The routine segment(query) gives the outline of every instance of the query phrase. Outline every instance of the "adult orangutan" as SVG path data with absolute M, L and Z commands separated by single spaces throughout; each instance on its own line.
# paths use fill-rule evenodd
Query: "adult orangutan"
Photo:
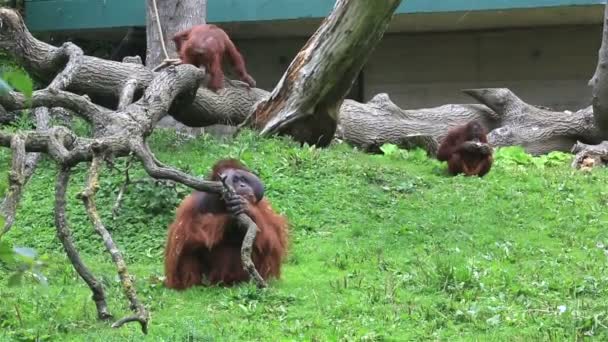
M 264 186 L 260 179 L 237 160 L 229 159 L 217 162 L 213 167 L 210 177 L 212 181 L 220 181 L 221 177 L 225 177 L 225 182 L 235 190 L 234 197 L 223 199 L 219 194 L 200 192 L 195 192 L 184 199 L 177 211 L 175 219 L 169 229 L 165 253 L 165 286 L 175 289 L 183 289 L 202 284 L 219 284 L 229 286 L 249 279 L 249 275 L 243 268 L 240 253 L 241 246 L 245 232 L 237 226 L 235 216 L 244 212 L 250 216 L 259 228 L 253 247 L 252 260 L 262 278 L 266 280 L 271 277 L 279 278 L 282 264 L 286 253 L 288 241 L 288 223 L 284 217 L 274 212 L 269 202 L 264 196 Z
M 437 157 L 438 160 L 448 162 L 448 172 L 453 175 L 462 173 L 468 176 L 477 175 L 481 177 L 488 173 L 493 163 L 492 150 L 488 143 L 485 129 L 478 121 L 472 121 L 464 125 L 451 129 L 443 140 L 438 150 Z
M 246 83 L 251 87 L 255 87 L 256 83 L 254 79 L 249 75 L 246 69 L 244 59 L 235 46 L 226 32 L 215 25 L 204 24 L 194 26 L 187 30 L 182 31 L 176 34 L 173 38 L 178 54 L 183 64 L 191 64 L 199 67 L 203 65 L 210 77 L 208 88 L 215 92 L 223 87 L 224 75 L 222 68 L 222 63 L 225 53 L 227 53 L 240 80 Z

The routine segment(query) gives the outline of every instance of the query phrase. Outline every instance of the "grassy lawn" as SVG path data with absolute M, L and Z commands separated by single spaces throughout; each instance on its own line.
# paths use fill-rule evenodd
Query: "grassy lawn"
M 127 258 L 135 278 L 139 296 L 153 313 L 149 335 L 143 338 L 136 324 L 114 330 L 96 320 L 90 292 L 73 271 L 54 236 L 52 203 L 55 171 L 52 163 L 46 160 L 29 185 L 16 224 L 7 239 L 16 245 L 32 247 L 48 256 L 48 287 L 28 283 L 15 287 L 7 286 L 8 271 L 0 265 L 0 340 L 125 341 L 263 341 L 279 340 L 332 341 L 480 340 L 487 341 L 575 340 L 589 335 L 603 341 L 608 338 L 608 275 L 605 270 L 608 251 L 608 171 L 599 169 L 589 173 L 574 172 L 562 155 L 533 159 L 515 149 L 500 149 L 494 169 L 484 178 L 446 177 L 443 165 L 418 152 L 390 151 L 387 155 L 365 155 L 343 144 L 323 150 L 300 148 L 285 139 L 260 139 L 248 132 L 236 141 L 224 142 L 205 137 L 187 142 L 161 131 L 152 137 L 160 160 L 202 176 L 217 158 L 238 157 L 260 174 L 267 184 L 267 195 L 276 209 L 289 216 L 291 247 L 283 278 L 262 291 L 248 284 L 233 288 L 197 288 L 182 292 L 169 291 L 159 284 L 166 229 L 173 217 L 175 207 L 189 191 L 183 188 L 173 189 L 150 182 L 131 185 L 118 218 L 112 219 L 111 208 L 122 179 L 120 171 L 105 170 L 98 202 L 104 220 Z M 128 313 L 127 303 L 122 293 L 113 267 L 75 195 L 84 186 L 85 167 L 79 167 L 70 189 L 69 217 L 76 241 L 89 265 L 105 284 L 111 310 L 117 317 Z M 11 154 L 6 149 L 0 150 L 0 171 L 6 172 Z M 132 173 L 135 179 L 144 178 L 139 164 Z

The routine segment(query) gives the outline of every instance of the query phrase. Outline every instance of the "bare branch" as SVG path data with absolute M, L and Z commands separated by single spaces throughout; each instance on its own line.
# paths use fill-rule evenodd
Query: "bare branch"
M 132 164 L 134 157 L 135 156 L 131 155 L 128 160 L 124 171 L 124 181 L 120 188 L 114 205 L 112 209 L 112 214 L 114 219 L 116 218 L 120 209 L 122 201 L 123 196 L 126 189 L 131 182 L 129 172 L 129 170 Z
M 83 56 L 84 54 L 81 48 L 70 42 L 65 42 L 60 48 L 56 50 L 53 60 L 67 58 L 68 60 L 67 64 L 63 70 L 56 76 L 48 87 L 51 90 L 64 90 L 70 85 L 77 72 L 79 67 L 83 64 Z
M 5 219 L 5 223 L 3 229 L 0 233 L 0 238 L 9 231 L 14 223 L 16 211 L 20 200 L 24 184 L 25 184 L 25 163 L 26 159 L 25 142 L 25 137 L 21 134 L 16 134 L 11 138 L 12 162 L 11 170 L 9 173 L 9 190 L 2 207 L 2 213 Z
M 95 199 L 95 195 L 99 186 L 99 176 L 101 165 L 102 157 L 100 149 L 103 147 L 98 144 L 93 144 L 92 148 L 94 152 L 94 156 L 89 171 L 88 179 L 86 187 L 79 196 L 82 200 L 86 209 L 88 215 L 93 225 L 95 230 L 101 237 L 105 246 L 117 268 L 119 277 L 125 294 L 129 301 L 131 310 L 134 311 L 134 315 L 125 319 L 124 318 L 111 326 L 118 327 L 127 322 L 136 321 L 140 323 L 143 333 L 147 335 L 149 317 L 149 313 L 143 305 L 138 301 L 136 290 L 128 271 L 127 266 L 121 253 L 114 242 L 111 235 L 103 224 L 96 208 Z
M 154 178 L 171 180 L 189 187 L 201 191 L 221 194 L 224 189 L 221 182 L 205 181 L 173 168 L 166 166 L 156 159 L 153 153 L 149 149 L 145 142 L 138 142 L 132 146 L 132 149 L 143 165 L 147 173 Z
M 77 95 L 70 92 L 59 90 L 38 90 L 33 93 L 31 100 L 28 100 L 23 94 L 16 92 L 10 92 L 4 95 L 0 95 L 0 105 L 10 111 L 34 107 L 62 107 L 72 111 L 76 114 L 89 121 L 96 116 L 103 112 L 109 112 L 109 110 L 94 104 L 83 96 Z
M 33 174 L 40 158 L 40 153 L 32 153 L 26 154 L 25 142 L 25 138 L 23 134 L 16 134 L 11 137 L 12 161 L 12 166 L 9 175 L 9 192 L 5 198 L 1 209 L 6 220 L 3 229 L 0 233 L 0 238 L 8 232 L 14 223 L 16 212 L 25 186 Z M 50 118 L 48 109 L 44 107 L 39 107 L 34 109 L 34 113 L 36 118 L 36 128 L 38 132 L 47 131 Z
M 70 261 L 79 275 L 87 284 L 93 293 L 93 299 L 96 305 L 98 318 L 104 320 L 112 319 L 112 315 L 108 311 L 105 294 L 102 285 L 89 270 L 81 259 L 72 239 L 71 234 L 66 217 L 66 195 L 71 169 L 70 167 L 61 167 L 57 178 L 55 200 L 55 223 L 57 231 L 57 236 L 63 245 L 65 251 Z
M 129 79 L 122 88 L 117 109 L 119 110 L 123 110 L 129 105 L 133 102 L 134 94 L 138 87 L 138 83 L 136 79 Z

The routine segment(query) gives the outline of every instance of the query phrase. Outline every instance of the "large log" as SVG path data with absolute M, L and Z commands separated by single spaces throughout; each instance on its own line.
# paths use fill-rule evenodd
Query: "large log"
M 494 146 L 522 145 L 530 152 L 536 154 L 548 153 L 555 150 L 568 151 L 576 141 L 590 144 L 599 143 L 600 131 L 595 125 L 597 120 L 591 107 L 575 112 L 554 112 L 527 104 L 507 89 L 479 89 L 466 92 L 484 104 L 447 105 L 434 108 L 404 110 L 398 107 L 384 94 L 378 95 L 366 103 L 359 103 L 351 100 L 339 101 L 339 96 L 331 96 L 339 106 L 337 136 L 349 143 L 373 151 L 384 143 L 393 143 L 403 147 L 421 146 L 432 152 L 433 146 L 432 140 L 439 141 L 451 127 L 465 123 L 473 119 L 480 119 L 491 131 L 489 138 Z M 0 19 L 3 25 L 0 35 L 0 49 L 9 53 L 33 75 L 46 85 L 50 84 L 71 60 L 79 60 L 71 69 L 70 78 L 65 80 L 65 89 L 71 92 L 88 95 L 94 102 L 110 108 L 117 107 L 120 96 L 128 86 L 133 87 L 134 100 L 138 99 L 154 77 L 154 73 L 142 65 L 110 61 L 84 55 L 75 57 L 68 46 L 55 47 L 35 39 L 29 32 L 19 14 L 9 9 L 0 9 Z M 272 94 L 260 89 L 248 89 L 239 82 L 231 81 L 218 94 L 201 87 L 194 93 L 179 95 L 169 109 L 169 114 L 181 122 L 192 127 L 203 127 L 216 124 L 239 125 L 258 108 L 284 119 L 258 120 L 257 127 L 282 127 L 286 130 L 295 127 L 310 131 L 310 126 L 332 123 L 334 116 L 330 110 L 306 110 L 302 112 L 294 111 L 292 105 L 281 104 L 284 97 L 279 89 Z M 288 71 L 292 69 L 292 79 L 302 78 L 299 82 L 310 82 L 316 87 L 332 80 L 318 75 L 305 81 L 301 64 L 294 62 Z M 320 39 L 318 35 L 312 38 L 312 43 L 323 47 L 324 51 L 330 51 L 335 40 Z M 298 118 L 299 124 L 295 126 L 283 125 L 276 126 L 276 122 L 294 123 L 294 118 Z M 281 83 L 276 88 L 285 90 L 290 81 Z M 298 101 L 302 109 L 314 102 Z M 354 73 L 359 66 L 354 64 L 346 70 Z M 304 133 L 304 141 L 313 142 L 309 133 Z M 336 87 L 341 92 L 349 87 L 341 84 Z M 328 132 L 317 130 L 317 136 L 326 136 Z M 277 103 L 276 110 L 270 110 L 269 103 Z M 331 20 L 325 25 L 337 25 Z M 268 101 L 273 96 L 277 102 Z M 304 56 L 310 56 L 308 52 L 303 52 Z M 291 132 L 297 136 L 296 129 Z M 308 92 L 304 96 L 311 98 Z M 386 13 L 390 8 L 384 7 Z

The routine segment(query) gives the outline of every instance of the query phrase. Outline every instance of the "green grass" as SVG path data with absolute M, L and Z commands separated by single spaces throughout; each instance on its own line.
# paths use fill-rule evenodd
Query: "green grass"
M 128 260 L 141 299 L 151 309 L 152 317 L 149 336 L 143 337 L 135 324 L 114 330 L 96 320 L 89 290 L 73 271 L 54 236 L 52 203 L 55 171 L 52 163 L 46 160 L 29 185 L 15 226 L 8 237 L 14 245 L 33 247 L 49 256 L 48 287 L 27 283 L 18 287 L 7 287 L 8 271 L 0 267 L 0 340 L 128 341 L 381 340 L 474 340 L 493 341 L 574 340 L 592 336 L 600 340 L 608 338 L 608 276 L 606 272 L 608 207 L 608 171 L 601 169 L 589 173 L 575 172 L 561 154 L 532 159 L 513 148 L 499 151 L 494 169 L 484 178 L 446 177 L 443 165 L 418 153 L 387 150 L 387 155 L 365 155 L 343 144 L 322 150 L 298 147 L 285 139 L 259 139 L 250 132 L 229 143 L 206 137 L 184 142 L 167 132 L 155 133 L 153 145 L 161 160 L 198 175 L 205 174 L 217 158 L 238 157 L 260 174 L 267 184 L 267 195 L 276 209 L 289 216 L 291 247 L 283 278 L 262 291 L 248 284 L 232 288 L 196 288 L 182 292 L 169 291 L 159 284 L 165 235 L 176 206 L 189 190 L 182 188 L 175 190 L 151 183 L 133 185 L 127 193 L 121 215 L 114 221 L 109 213 L 122 178 L 118 171 L 105 170 L 98 205 L 103 211 L 102 216 Z M 83 187 L 86 167 L 78 167 L 70 189 L 69 217 L 77 243 L 88 263 L 106 286 L 111 311 L 119 317 L 129 311 L 119 286 L 115 271 L 75 195 Z M 0 171 L 5 172 L 10 160 L 8 150 L 0 151 Z M 133 173 L 136 180 L 144 175 L 139 165 Z

